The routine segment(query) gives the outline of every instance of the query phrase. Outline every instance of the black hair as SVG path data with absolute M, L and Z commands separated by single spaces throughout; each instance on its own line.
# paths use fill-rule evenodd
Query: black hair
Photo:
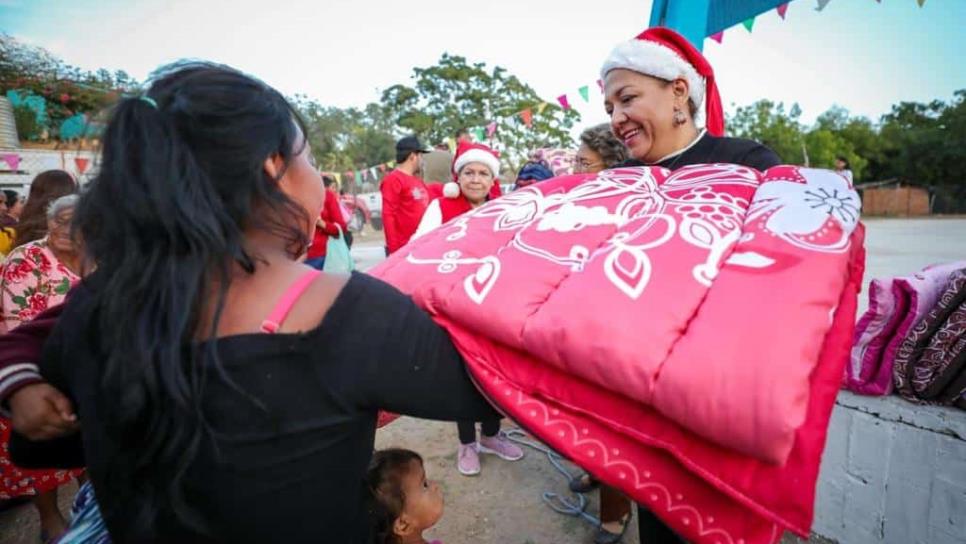
M 461 127 L 456 130 L 454 134 L 454 138 L 458 139 L 462 136 L 465 135 L 469 136 L 469 132 L 468 128 L 464 127 Z
M 324 187 L 328 188 L 329 187 L 336 183 L 335 179 L 330 176 L 326 175 L 325 174 L 322 178 Z
M 850 164 L 847 158 L 843 156 L 839 155 L 837 157 L 836 155 L 836 160 L 840 161 L 844 163 L 844 169 L 848 170 L 849 168 L 850 170 Z
M 217 431 L 207 424 L 203 411 L 206 383 L 219 377 L 252 402 L 258 402 L 233 385 L 219 364 L 214 342 L 198 342 L 214 338 L 233 271 L 252 274 L 261 257 L 245 246 L 245 230 L 259 230 L 276 234 L 295 259 L 308 245 L 309 212 L 286 196 L 264 169 L 265 160 L 278 156 L 286 167 L 304 148 L 304 130 L 296 112 L 277 90 L 228 66 L 200 62 L 180 62 L 156 71 L 144 98 L 125 97 L 115 105 L 103 136 L 101 166 L 75 211 L 74 223 L 97 270 L 85 281 L 91 292 L 85 331 L 102 361 L 101 390 L 96 400 L 100 423 L 121 448 L 132 453 L 113 460 L 103 489 L 124 512 L 104 511 L 116 541 L 161 541 L 164 527 L 179 526 L 201 533 L 211 532 L 188 498 L 186 473 L 202 446 Z
M 408 160 L 411 155 L 418 153 L 417 151 L 407 150 L 405 151 L 396 151 L 396 161 L 397 165 L 403 163 Z
M 402 481 L 412 468 L 413 461 L 423 464 L 423 458 L 417 453 L 408 449 L 392 448 L 374 452 L 367 471 L 366 482 L 369 490 L 368 509 L 375 544 L 396 544 L 396 539 L 393 529 L 395 522 L 403 512 L 405 504 L 405 495 L 402 485 Z
M 6 199 L 7 206 L 12 206 L 19 201 L 20 197 L 19 193 L 14 190 L 8 189 L 3 189 L 2 191 Z

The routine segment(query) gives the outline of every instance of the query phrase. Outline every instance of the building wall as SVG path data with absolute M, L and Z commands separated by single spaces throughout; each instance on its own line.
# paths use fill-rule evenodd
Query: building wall
M 929 214 L 929 194 L 926 189 L 918 187 L 885 187 L 865 189 L 863 193 L 863 215 L 870 216 L 874 215 L 895 216 L 920 216 Z
M 818 485 L 813 531 L 821 536 L 843 544 L 887 543 L 892 544 L 966 544 L 966 412 L 954 409 L 915 405 L 897 397 L 865 397 L 842 391 L 839 396 L 832 417 Z

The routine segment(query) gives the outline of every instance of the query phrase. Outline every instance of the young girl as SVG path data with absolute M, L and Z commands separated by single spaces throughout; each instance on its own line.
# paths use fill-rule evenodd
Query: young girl
M 421 534 L 437 523 L 442 516 L 444 503 L 441 489 L 438 484 L 427 480 L 421 456 L 414 451 L 402 449 L 388 449 L 375 452 L 368 469 L 367 482 L 371 494 L 369 510 L 373 525 L 372 533 L 376 544 L 441 544 L 438 540 L 428 543 Z

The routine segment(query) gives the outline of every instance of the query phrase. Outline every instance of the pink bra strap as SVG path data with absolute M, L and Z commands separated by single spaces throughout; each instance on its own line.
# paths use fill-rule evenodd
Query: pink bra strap
M 291 309 L 299 298 L 312 282 L 321 272 L 317 270 L 309 270 L 296 280 L 282 295 L 274 308 L 262 323 L 261 327 L 264 332 L 269 333 L 276 333 L 287 316 Z

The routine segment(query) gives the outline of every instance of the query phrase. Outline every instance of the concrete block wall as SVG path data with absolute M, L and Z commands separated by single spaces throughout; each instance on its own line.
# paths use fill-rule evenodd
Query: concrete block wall
M 813 533 L 843 544 L 889 543 L 902 544 L 966 544 L 966 412 L 960 410 L 916 405 L 895 397 L 864 397 L 842 391 L 839 396 L 830 423 L 828 439 L 823 458 L 817 494 Z

